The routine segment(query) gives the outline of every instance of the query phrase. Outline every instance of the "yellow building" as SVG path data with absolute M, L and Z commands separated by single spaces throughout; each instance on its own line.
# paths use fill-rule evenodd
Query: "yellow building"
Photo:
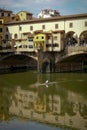
M 21 21 L 26 20 L 32 19 L 32 13 L 25 11 L 21 11 L 16 14 L 19 16 L 19 17 Z
M 1 47 L 2 43 L 5 39 L 6 35 L 5 36 L 4 24 L 7 20 L 8 22 L 8 18 L 4 17 L 5 18 L 0 18 L 0 45 Z
M 36 50 L 40 49 L 44 51 L 60 51 L 64 49 L 64 30 L 58 31 L 54 31 L 50 30 L 52 31 L 37 33 L 39 34 L 35 34 L 34 39 L 34 47 Z
M 46 33 L 38 33 L 40 34 L 36 34 L 34 37 L 34 46 L 36 50 L 38 49 L 42 49 L 44 52 L 46 49 Z
M 0 18 L 0 45 L 1 47 L 3 36 L 4 38 L 3 27 L 3 19 Z
M 46 112 L 46 95 L 43 95 L 43 98 L 40 98 L 38 95 L 38 93 L 36 93 L 36 98 L 34 102 L 34 109 L 36 112 L 40 112 L 41 113 Z
M 1 47 L 3 40 L 4 42 L 5 36 L 5 34 L 4 23 L 8 22 L 12 19 L 11 18 L 12 11 L 7 10 L 3 9 L 0 9 L 0 45 Z
M 75 45 L 77 42 L 78 46 L 81 42 L 81 40 L 84 40 L 85 44 L 87 44 L 87 13 L 83 14 L 78 14 L 62 16 L 49 18 L 33 18 L 28 20 L 27 21 L 25 16 L 25 20 L 21 21 L 17 21 L 11 22 L 5 24 L 5 28 L 8 28 L 9 32 L 8 34 L 6 31 L 6 35 L 7 35 L 13 39 L 25 39 L 25 37 L 24 33 L 28 33 L 29 32 L 33 34 L 34 34 L 34 41 L 32 41 L 32 43 L 34 42 L 35 51 L 40 47 L 42 48 L 39 48 L 44 50 L 42 51 L 53 51 L 58 52 L 62 50 L 65 46 L 65 44 L 69 44 L 69 41 L 71 45 L 71 41 L 74 36 L 74 40 L 76 37 L 76 41 L 74 41 Z M 19 12 L 20 16 L 23 17 L 24 17 L 21 13 L 23 12 Z M 45 48 L 46 46 L 46 50 Z M 51 30 L 53 31 L 50 31 Z M 37 32 L 39 33 L 36 33 Z

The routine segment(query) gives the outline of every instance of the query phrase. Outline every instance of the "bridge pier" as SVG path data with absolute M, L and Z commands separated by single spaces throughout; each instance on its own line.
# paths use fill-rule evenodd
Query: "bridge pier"
M 43 52 L 42 50 L 38 50 L 38 55 L 37 53 L 38 57 L 37 66 L 37 71 L 40 72 L 44 73 L 45 72 L 55 72 L 55 55 L 53 51 L 53 53 L 51 52 Z
M 41 50 L 39 49 L 38 48 L 37 55 L 38 58 L 37 63 L 37 72 L 42 72 L 42 63 L 43 55 L 41 54 L 43 54 Z

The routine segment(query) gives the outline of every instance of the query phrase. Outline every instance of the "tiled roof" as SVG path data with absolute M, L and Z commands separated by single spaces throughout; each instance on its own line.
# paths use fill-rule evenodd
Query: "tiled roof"
M 8 12 L 12 13 L 12 11 L 0 8 L 0 12 Z
M 22 13 L 20 12 L 24 12 L 31 15 L 33 14 L 27 11 L 20 11 L 16 14 Z
M 75 19 L 86 18 L 87 18 L 87 13 L 83 13 L 85 14 L 80 14 L 68 15 L 60 16 L 48 18 L 33 18 L 28 20 L 20 21 L 13 22 L 5 23 L 10 25 L 13 24 L 22 24 L 31 23 L 35 23 L 48 22 L 56 21 L 60 20 L 58 21 L 63 20 Z

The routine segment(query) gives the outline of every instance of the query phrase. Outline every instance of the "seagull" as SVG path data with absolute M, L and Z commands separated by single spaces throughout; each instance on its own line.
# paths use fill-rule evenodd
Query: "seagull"
M 45 83 L 48 84 L 49 82 L 47 79 Z
M 45 82 L 46 87 L 48 87 L 48 85 L 49 81 L 47 79 Z

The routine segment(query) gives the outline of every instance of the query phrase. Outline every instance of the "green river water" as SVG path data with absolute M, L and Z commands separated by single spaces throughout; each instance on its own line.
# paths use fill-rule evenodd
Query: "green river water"
M 35 71 L 30 71 L 28 72 L 14 73 L 8 74 L 4 74 L 0 75 L 0 130 L 45 130 L 87 130 L 87 74 L 85 73 L 54 73 L 40 74 Z M 48 84 L 45 84 L 46 80 L 49 80 Z

